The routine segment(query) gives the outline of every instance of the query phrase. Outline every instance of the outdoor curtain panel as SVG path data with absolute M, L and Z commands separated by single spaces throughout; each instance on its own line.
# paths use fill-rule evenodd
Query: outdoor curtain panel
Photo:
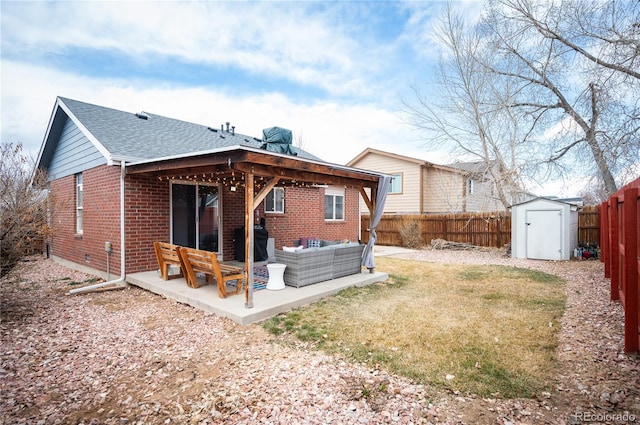
M 375 208 L 371 219 L 370 230 L 370 238 L 363 252 L 362 265 L 370 269 L 375 268 L 375 264 L 373 252 L 373 248 L 377 239 L 376 228 L 382 217 L 390 183 L 392 178 L 391 176 L 384 176 L 379 179 L 379 184 L 375 204 Z

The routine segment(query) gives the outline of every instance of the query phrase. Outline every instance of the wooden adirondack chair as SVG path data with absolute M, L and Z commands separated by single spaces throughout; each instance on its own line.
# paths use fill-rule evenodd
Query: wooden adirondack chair
M 163 242 L 154 242 L 154 248 L 162 277 L 165 280 L 178 277 L 182 277 L 184 272 L 184 267 L 177 250 L 179 246 Z M 180 273 L 177 275 L 169 276 L 169 266 L 174 265 L 180 267 Z
M 227 265 L 219 263 L 216 253 L 207 251 L 184 247 L 179 247 L 178 251 L 185 269 L 185 276 L 188 285 L 194 288 L 198 288 L 197 273 L 204 273 L 205 275 L 207 284 L 211 284 L 214 277 L 217 283 L 219 298 L 227 298 L 227 282 L 237 280 L 235 295 L 241 293 L 243 288 L 243 282 L 246 282 L 246 274 L 242 268 Z

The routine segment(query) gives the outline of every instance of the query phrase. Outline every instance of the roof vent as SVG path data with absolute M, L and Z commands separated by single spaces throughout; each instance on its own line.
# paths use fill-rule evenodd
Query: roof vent
M 218 132 L 218 130 L 214 128 L 210 127 L 208 127 L 208 130 L 214 132 Z
M 223 124 L 221 124 L 220 129 L 223 132 L 232 133 L 230 134 L 235 135 L 235 126 L 230 126 L 230 122 L 227 122 Z M 225 125 L 226 123 L 226 131 L 225 129 Z
M 135 116 L 140 119 L 147 120 L 148 120 L 149 116 L 148 114 L 143 111 L 136 113 Z

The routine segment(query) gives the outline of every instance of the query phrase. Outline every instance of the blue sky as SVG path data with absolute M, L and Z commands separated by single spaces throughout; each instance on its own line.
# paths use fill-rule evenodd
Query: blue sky
M 402 101 L 412 99 L 411 82 L 426 83 L 438 56 L 438 46 L 433 37 L 433 28 L 446 3 L 436 1 L 228 2 L 112 1 L 106 2 L 82 1 L 0 1 L 1 141 L 20 142 L 36 157 L 57 95 L 132 112 L 144 111 L 215 127 L 229 120 L 239 133 L 260 137 L 263 128 L 278 126 L 292 130 L 296 144 L 327 161 L 344 164 L 369 147 L 444 164 L 456 160 L 441 152 L 429 152 L 423 145 L 422 136 L 402 121 Z M 483 3 L 476 1 L 457 1 L 453 5 L 473 17 L 479 14 Z

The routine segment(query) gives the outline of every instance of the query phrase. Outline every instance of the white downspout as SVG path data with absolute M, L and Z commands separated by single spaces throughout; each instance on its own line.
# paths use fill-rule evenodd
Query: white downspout
M 85 293 L 108 286 L 114 285 L 114 288 L 108 288 L 113 289 L 123 288 L 127 286 L 125 268 L 125 183 L 126 165 L 125 161 L 121 161 L 120 188 L 120 256 L 121 274 L 119 278 L 115 280 L 100 283 L 84 287 L 74 289 L 69 291 L 69 294 Z

